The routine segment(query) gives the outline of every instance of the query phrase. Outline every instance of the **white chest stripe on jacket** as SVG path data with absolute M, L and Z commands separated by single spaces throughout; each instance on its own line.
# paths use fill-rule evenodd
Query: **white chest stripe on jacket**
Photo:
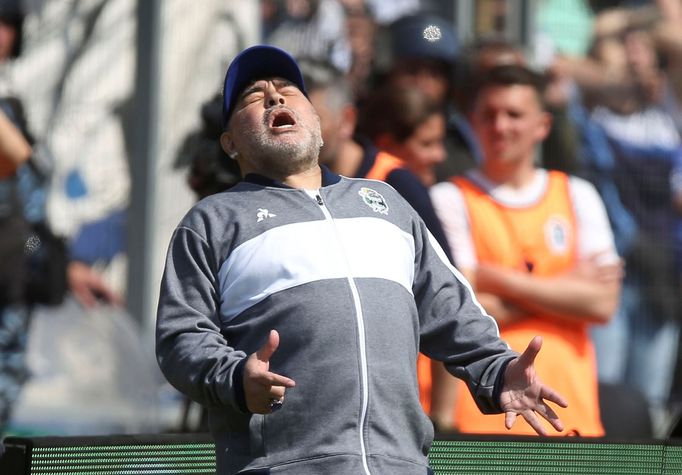
M 221 298 L 221 319 L 226 322 L 274 293 L 303 284 L 321 280 L 347 277 L 350 271 L 355 278 L 378 278 L 396 282 L 411 294 L 414 275 L 414 238 L 386 220 L 378 218 L 352 218 L 334 220 L 335 228 L 330 227 L 327 220 L 322 220 L 284 225 L 271 229 L 239 246 L 222 265 L 219 271 Z M 329 245 L 339 241 L 347 251 L 346 255 L 333 251 L 339 247 Z

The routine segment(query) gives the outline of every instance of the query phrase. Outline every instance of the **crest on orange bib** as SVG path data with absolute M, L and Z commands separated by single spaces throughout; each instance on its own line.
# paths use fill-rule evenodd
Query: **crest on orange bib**
M 381 194 L 374 190 L 366 187 L 362 187 L 358 193 L 362 197 L 364 202 L 375 212 L 387 215 L 389 208 L 384 198 Z
M 570 225 L 566 219 L 558 215 L 554 215 L 549 218 L 544 227 L 545 240 L 548 247 L 554 254 L 564 254 L 568 252 L 570 243 Z

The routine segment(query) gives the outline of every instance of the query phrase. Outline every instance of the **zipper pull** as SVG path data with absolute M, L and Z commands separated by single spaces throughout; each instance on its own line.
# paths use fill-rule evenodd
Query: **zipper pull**
M 323 206 L 323 204 L 324 204 L 322 199 L 320 195 L 318 195 L 320 194 L 316 195 L 316 200 L 318 204 L 318 205 Z

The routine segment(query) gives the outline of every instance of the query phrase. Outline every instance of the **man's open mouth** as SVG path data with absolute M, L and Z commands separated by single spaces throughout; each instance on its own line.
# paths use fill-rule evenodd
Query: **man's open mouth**
M 296 125 L 296 119 L 293 113 L 286 109 L 277 109 L 272 112 L 269 117 L 269 123 L 271 128 L 282 129 L 290 128 Z

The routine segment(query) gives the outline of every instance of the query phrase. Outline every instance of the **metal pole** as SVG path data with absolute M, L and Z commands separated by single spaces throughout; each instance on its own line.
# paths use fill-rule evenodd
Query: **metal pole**
M 521 42 L 525 48 L 532 48 L 534 40 L 535 30 L 535 16 L 537 7 L 535 0 L 523 0 L 522 6 L 521 29 Z
M 464 44 L 472 40 L 475 36 L 475 7 L 474 0 L 455 0 L 455 14 L 454 12 L 456 29 L 460 41 Z
M 137 51 L 135 85 L 133 108 L 134 113 L 131 125 L 132 153 L 130 164 L 131 182 L 131 192 L 128 222 L 128 260 L 127 303 L 129 311 L 142 327 L 153 319 L 146 314 L 151 307 L 150 296 L 157 294 L 150 289 L 151 282 L 150 275 L 152 252 L 152 245 L 154 241 L 153 212 L 155 205 L 156 189 L 155 182 L 157 163 L 159 132 L 157 127 L 159 111 L 159 104 L 161 0 L 137 0 Z
M 506 36 L 513 41 L 525 48 L 529 48 L 532 44 L 534 31 L 533 30 L 534 26 L 535 2 L 532 0 L 508 0 L 508 15 L 506 23 Z

